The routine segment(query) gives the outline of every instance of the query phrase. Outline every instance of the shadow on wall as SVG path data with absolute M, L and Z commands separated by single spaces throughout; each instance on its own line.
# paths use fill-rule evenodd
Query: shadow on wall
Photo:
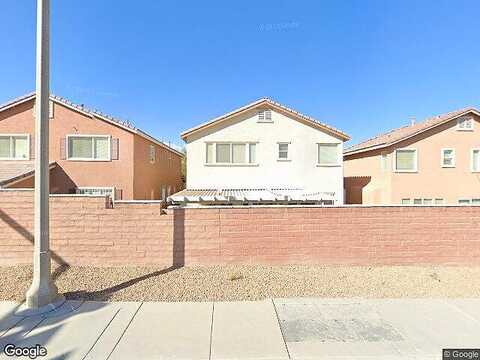
M 353 177 L 344 177 L 345 199 L 345 204 L 363 204 L 363 191 L 364 187 L 368 185 L 371 180 L 371 176 L 357 176 Z
M 173 257 L 173 267 L 183 267 L 185 264 L 185 231 L 184 227 L 185 221 L 185 210 L 181 208 L 175 208 L 171 211 L 173 211 L 173 247 L 172 251 Z
M 185 234 L 184 229 L 185 213 L 185 209 L 173 209 L 173 219 L 174 225 L 172 251 L 172 264 L 170 267 L 152 272 L 120 283 L 107 288 L 94 291 L 89 291 L 81 290 L 64 293 L 65 297 L 70 299 L 106 301 L 111 298 L 113 294 L 136 284 L 142 281 L 153 277 L 157 277 L 185 266 Z M 0 220 L 8 225 L 18 233 L 27 241 L 33 245 L 34 241 L 34 236 L 31 232 L 8 215 L 4 211 L 0 210 Z M 51 276 L 55 281 L 60 275 L 68 270 L 70 266 L 64 259 L 55 252 L 51 250 L 51 259 L 58 264 Z

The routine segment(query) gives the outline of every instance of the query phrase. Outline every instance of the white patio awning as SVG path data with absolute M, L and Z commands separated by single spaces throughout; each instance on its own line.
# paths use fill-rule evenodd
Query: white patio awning
M 186 189 L 170 196 L 168 200 L 173 203 L 230 203 L 234 202 L 249 203 L 268 203 L 285 202 L 332 203 L 335 201 L 335 193 L 331 192 L 309 191 L 299 188 L 224 188 L 220 189 Z

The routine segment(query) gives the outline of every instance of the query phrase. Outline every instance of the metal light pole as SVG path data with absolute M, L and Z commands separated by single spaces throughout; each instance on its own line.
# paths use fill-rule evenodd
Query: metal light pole
M 26 308 L 36 309 L 54 302 L 58 297 L 58 291 L 51 278 L 51 263 L 49 245 L 49 76 L 50 0 L 37 0 L 36 73 L 36 79 L 35 144 L 35 185 L 34 208 L 34 262 L 33 281 L 26 295 Z

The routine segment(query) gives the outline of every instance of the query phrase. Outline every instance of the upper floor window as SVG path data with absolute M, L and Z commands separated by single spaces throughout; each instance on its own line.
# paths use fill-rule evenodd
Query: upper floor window
M 471 117 L 462 117 L 457 120 L 457 130 L 473 130 L 474 122 L 473 118 Z
M 258 122 L 272 122 L 272 114 L 270 109 L 264 109 L 258 111 Z
M 441 152 L 441 166 L 444 167 L 455 167 L 455 150 L 453 149 L 442 149 Z
M 155 163 L 156 159 L 156 152 L 155 145 L 151 144 L 150 143 L 149 150 L 149 159 L 151 164 Z
M 67 159 L 71 160 L 94 161 L 108 161 L 111 157 L 111 145 L 110 136 L 106 135 L 69 135 L 67 138 Z
M 285 142 L 281 142 L 283 143 L 278 143 L 278 160 L 289 160 L 289 143 Z
M 317 166 L 336 166 L 340 165 L 339 144 L 331 143 L 321 143 L 317 144 L 318 148 L 318 153 Z
M 18 135 L 0 135 L 0 160 L 29 160 L 30 145 L 29 136 L 28 134 Z
M 417 172 L 417 149 L 396 149 L 395 152 L 395 172 Z
M 471 160 L 471 171 L 474 172 L 480 172 L 480 149 L 472 149 Z
M 231 143 L 225 143 L 206 143 L 206 164 L 256 164 L 256 143 L 243 143 L 239 142 Z

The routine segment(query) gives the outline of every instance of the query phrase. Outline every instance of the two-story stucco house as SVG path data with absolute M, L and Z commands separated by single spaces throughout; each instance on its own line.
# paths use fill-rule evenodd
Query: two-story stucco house
M 346 202 L 352 204 L 421 204 L 425 205 L 456 204 L 480 204 L 480 113 L 474 108 L 466 108 L 437 116 L 390 131 L 346 149 L 344 155 Z
M 244 204 L 263 203 L 308 203 L 343 204 L 343 142 L 350 138 L 345 133 L 267 98 L 263 98 L 254 102 L 181 133 L 186 144 L 187 154 L 187 189 L 169 198 L 175 203 L 240 203 Z
M 163 199 L 182 188 L 181 165 L 183 154 L 152 137 L 129 123 L 73 103 L 57 96 L 51 96 L 49 128 L 50 188 L 51 193 L 74 194 L 108 194 L 117 200 L 146 199 L 150 200 Z M 34 118 L 35 94 L 33 93 L 13 100 L 0 106 L 0 188 L 30 188 L 34 186 L 35 130 Z

